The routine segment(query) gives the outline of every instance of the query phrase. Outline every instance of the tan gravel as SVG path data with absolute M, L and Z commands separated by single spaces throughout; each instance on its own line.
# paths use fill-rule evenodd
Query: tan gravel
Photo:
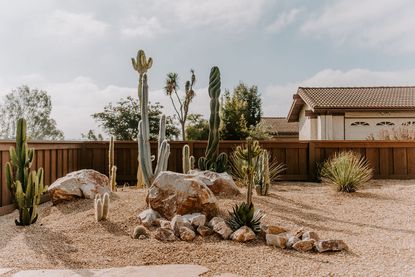
M 53 206 L 49 203 L 43 204 L 40 209 L 40 220 L 36 224 L 29 227 L 18 227 L 13 224 L 18 212 L 0 217 L 0 267 L 10 267 L 20 269 L 59 268 L 101 268 L 133 265 L 182 264 L 197 264 L 208 267 L 210 271 L 206 276 L 227 272 L 237 273 L 243 276 L 415 276 L 415 181 L 405 181 L 383 180 L 372 182 L 370 186 L 360 192 L 352 194 L 337 193 L 329 187 L 312 183 L 280 183 L 274 186 L 269 197 L 254 197 L 254 203 L 268 214 L 263 222 L 270 224 L 277 224 L 292 230 L 302 227 L 319 232 L 320 238 L 335 239 L 342 239 L 351 247 L 349 252 L 319 254 L 315 253 L 299 253 L 292 250 L 284 250 L 268 247 L 261 241 L 244 244 L 221 240 L 215 236 L 203 239 L 199 237 L 192 243 L 183 242 L 163 243 L 154 239 L 142 240 L 132 240 L 129 235 L 137 223 L 136 214 L 145 208 L 145 190 L 128 189 L 117 193 L 118 199 L 112 200 L 109 221 L 97 223 L 93 220 L 93 200 L 80 200 L 70 203 Z M 230 208 L 233 203 L 243 200 L 244 196 L 230 200 L 219 200 L 223 213 Z

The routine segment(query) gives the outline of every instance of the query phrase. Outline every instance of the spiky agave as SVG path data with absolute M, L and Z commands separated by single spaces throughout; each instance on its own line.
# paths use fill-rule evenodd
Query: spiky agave
M 256 210 L 253 208 L 253 204 L 249 205 L 244 202 L 239 205 L 237 203 L 233 208 L 232 212 L 229 212 L 229 218 L 227 219 L 227 223 L 230 228 L 235 231 L 244 226 L 248 227 L 256 233 L 260 233 L 260 227 L 261 219 L 265 216 L 261 210 Z

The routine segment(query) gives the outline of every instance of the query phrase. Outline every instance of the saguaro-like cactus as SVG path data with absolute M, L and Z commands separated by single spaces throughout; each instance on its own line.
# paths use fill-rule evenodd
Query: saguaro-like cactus
M 190 170 L 193 170 L 194 168 L 195 159 L 193 155 L 192 157 L 190 154 L 190 148 L 188 144 L 184 145 L 182 152 L 182 162 L 183 172 L 184 174 L 188 174 Z
M 139 74 L 139 88 L 138 90 L 140 102 L 141 119 L 138 126 L 139 130 L 138 140 L 139 160 L 140 168 L 144 183 L 148 188 L 156 176 L 162 171 L 167 170 L 168 160 L 170 153 L 170 146 L 168 142 L 165 138 L 166 124 L 166 118 L 163 114 L 160 119 L 158 146 L 158 152 L 157 163 L 155 171 L 153 173 L 152 165 L 152 161 L 155 157 L 151 156 L 151 150 L 149 140 L 149 132 L 148 97 L 147 70 L 152 66 L 152 59 L 150 58 L 147 63 L 143 50 L 139 50 L 137 56 L 137 60 L 133 60 L 133 67 Z M 140 84 L 142 79 L 142 87 Z
M 213 67 L 210 72 L 209 87 L 208 91 L 211 99 L 210 104 L 209 134 L 208 141 L 208 145 L 205 153 L 205 157 L 201 157 L 198 161 L 198 165 L 199 169 L 204 170 L 212 170 L 218 172 L 222 172 L 226 171 L 227 167 L 228 158 L 226 153 L 219 154 L 219 141 L 220 137 L 219 133 L 220 121 L 220 117 L 219 113 L 220 107 L 219 95 L 220 97 L 221 87 L 220 72 L 218 67 Z
M 23 119 L 19 119 L 17 123 L 16 136 L 16 148 L 10 146 L 10 155 L 11 161 L 6 163 L 5 172 L 6 170 L 6 180 L 8 188 L 14 197 L 19 213 L 19 220 L 15 221 L 16 225 L 26 226 L 35 223 L 38 217 L 37 209 L 42 195 L 47 189 L 43 182 L 43 169 L 39 168 L 36 172 L 30 170 L 34 156 L 34 148 L 28 148 L 26 132 L 26 121 Z
M 108 193 L 106 193 L 102 196 L 102 198 L 100 194 L 96 194 L 95 197 L 94 205 L 95 215 L 95 219 L 97 222 L 102 220 L 106 220 L 108 218 L 109 210 L 110 198 Z

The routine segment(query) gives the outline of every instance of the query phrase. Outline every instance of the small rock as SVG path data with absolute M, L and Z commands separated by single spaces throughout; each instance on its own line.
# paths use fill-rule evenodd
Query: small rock
M 171 229 L 163 228 L 157 228 L 154 236 L 157 240 L 164 241 L 176 241 L 177 239 L 174 233 Z
M 171 227 L 170 227 L 174 232 L 174 234 L 178 237 L 180 237 L 180 227 L 186 227 L 194 231 L 193 227 L 192 226 L 188 220 L 187 222 L 187 219 L 180 215 L 175 215 L 172 219 L 170 223 Z
M 157 226 L 157 220 L 160 216 L 159 213 L 151 209 L 147 209 L 143 211 L 138 215 L 138 219 L 140 220 L 141 224 L 148 228 L 152 226 Z
M 196 227 L 200 226 L 204 226 L 206 222 L 206 217 L 204 214 L 198 213 L 192 213 L 194 214 L 189 214 L 182 216 L 186 219 L 194 226 Z
M 135 227 L 132 234 L 132 238 L 136 239 L 140 239 L 141 236 L 145 236 L 148 237 L 148 232 L 147 227 L 146 229 L 143 225 L 139 225 Z
M 286 235 L 281 234 L 277 235 L 273 234 L 267 234 L 266 237 L 266 241 L 267 245 L 272 246 L 278 247 L 283 249 L 287 246 L 286 245 L 288 239 Z
M 167 220 L 159 220 L 159 224 L 161 228 L 166 228 L 171 229 L 171 222 Z
M 247 226 L 243 226 L 237 230 L 233 233 L 231 234 L 230 238 L 235 241 L 242 242 L 246 242 L 254 240 L 256 237 L 255 233 L 248 227 Z
M 278 234 L 285 233 L 288 231 L 284 228 L 279 226 L 269 225 L 267 228 L 267 233 L 270 234 Z
M 209 227 L 210 227 L 224 239 L 228 239 L 229 237 L 233 232 L 233 230 L 228 226 L 223 218 L 218 217 L 214 217 L 209 223 Z
M 264 240 L 266 240 L 266 236 L 268 227 L 268 225 L 262 224 L 260 226 L 260 232 L 258 233 L 258 237 Z
M 213 234 L 215 232 L 212 229 L 206 226 L 200 226 L 197 228 L 197 232 L 203 237 L 209 236 Z
M 148 239 L 148 236 L 142 235 L 141 235 L 137 238 L 140 240 Z
M 312 239 L 316 241 L 319 241 L 319 237 L 317 233 L 313 231 L 307 231 L 303 233 L 301 238 L 303 239 L 301 240 L 305 240 Z
M 286 241 L 286 246 L 289 250 L 290 249 L 294 246 L 293 245 L 299 241 L 301 240 L 297 237 L 295 236 L 289 236 L 287 242 Z
M 296 250 L 302 252 L 304 252 L 312 250 L 314 246 L 315 242 L 313 239 L 308 239 L 306 240 L 302 240 L 295 243 L 292 247 Z
M 187 227 L 183 226 L 179 228 L 180 238 L 181 240 L 186 241 L 192 241 L 195 237 L 196 235 L 194 231 Z
M 298 230 L 294 233 L 294 237 L 295 236 L 301 240 L 303 233 L 304 235 L 305 230 L 302 228 Z
M 318 241 L 315 245 L 318 252 L 335 251 L 348 250 L 348 246 L 346 244 L 343 240 L 320 240 L 322 241 Z

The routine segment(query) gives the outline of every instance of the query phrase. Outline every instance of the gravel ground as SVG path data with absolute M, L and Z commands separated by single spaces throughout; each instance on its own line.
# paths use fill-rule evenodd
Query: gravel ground
M 294 231 L 302 227 L 319 232 L 320 238 L 333 239 L 342 239 L 351 247 L 349 252 L 319 254 L 315 253 L 299 253 L 292 250 L 284 250 L 268 247 L 261 241 L 244 244 L 221 240 L 215 236 L 203 239 L 199 237 L 192 243 L 183 242 L 163 243 L 152 238 L 147 240 L 132 240 L 129 235 L 137 223 L 136 214 L 145 208 L 145 190 L 130 189 L 117 192 L 117 199 L 112 200 L 109 220 L 98 223 L 94 221 L 92 200 L 80 200 L 56 206 L 46 203 L 41 205 L 39 222 L 29 227 L 15 227 L 14 220 L 17 216 L 17 212 L 0 217 L 0 267 L 10 267 L 18 269 L 61 268 L 98 268 L 134 265 L 179 264 L 199 264 L 211 269 L 206 276 L 227 272 L 236 273 L 242 276 L 415 276 L 415 181 L 378 180 L 373 182 L 361 192 L 350 194 L 337 193 L 327 186 L 313 183 L 280 183 L 274 186 L 269 196 L 265 197 L 254 196 L 254 203 L 268 214 L 263 221 L 268 224 L 280 225 Z M 244 196 L 233 199 L 220 199 L 220 205 L 223 213 L 230 208 L 233 203 L 243 200 Z

